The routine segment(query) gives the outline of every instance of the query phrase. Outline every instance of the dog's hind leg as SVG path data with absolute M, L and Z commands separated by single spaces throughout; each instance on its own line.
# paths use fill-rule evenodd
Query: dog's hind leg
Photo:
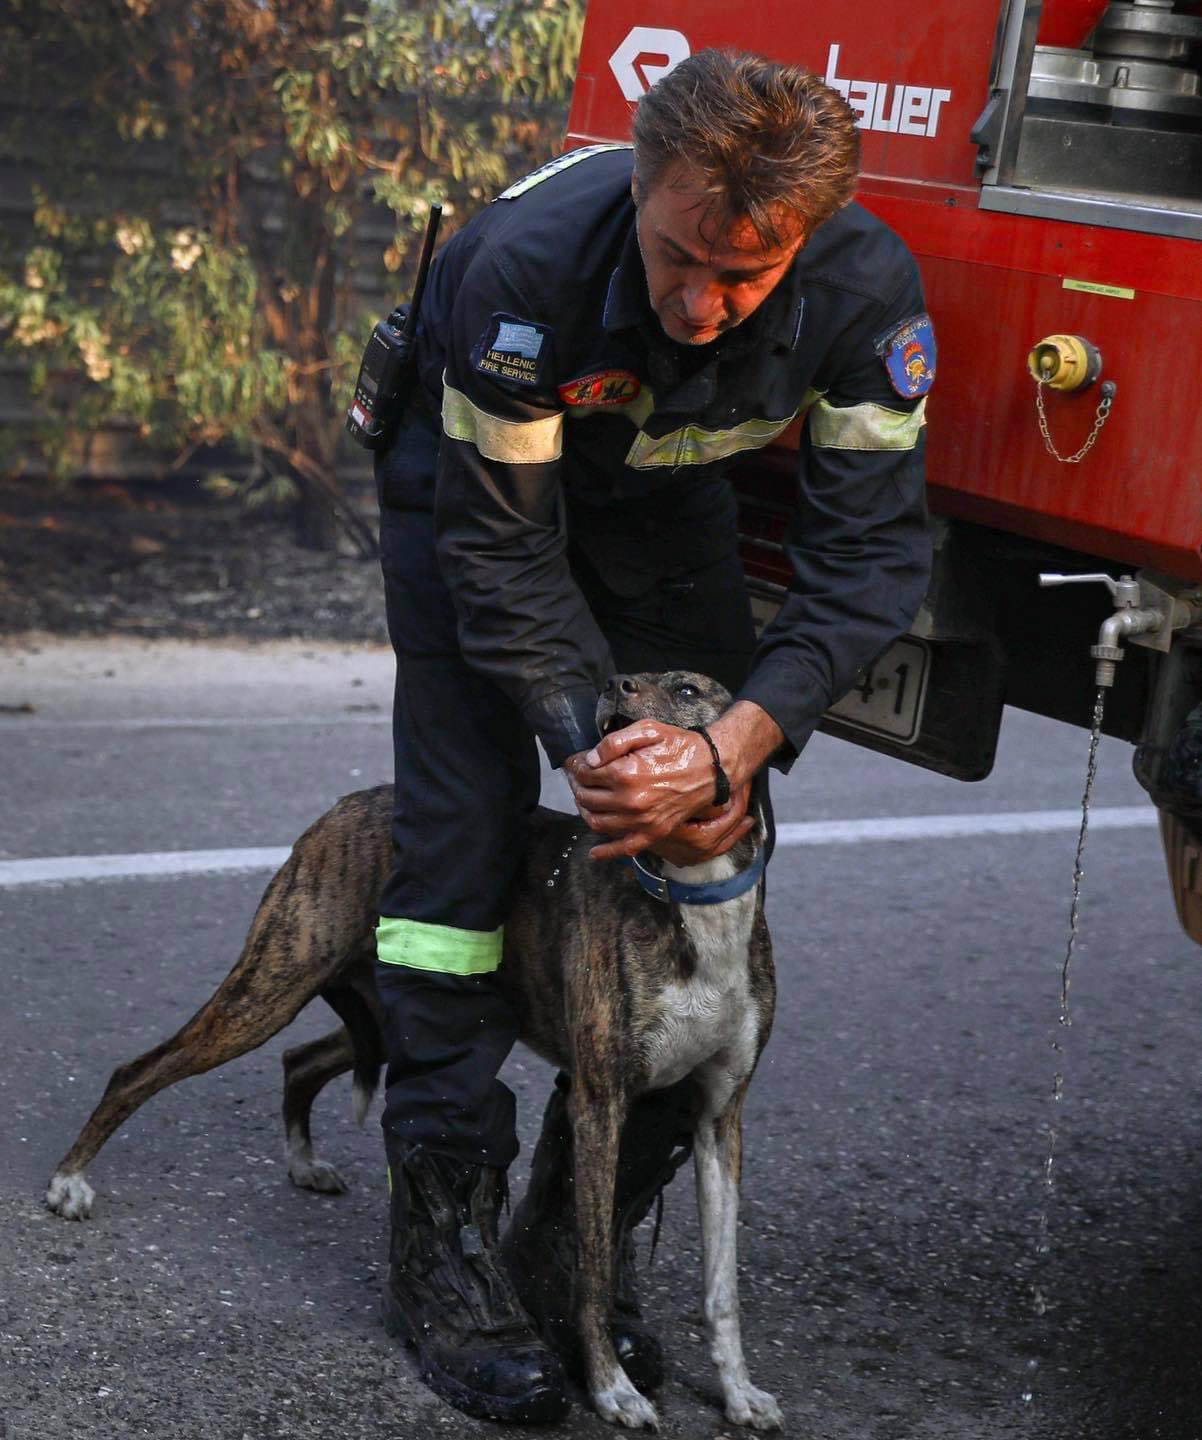
M 70 1151 L 60 1163 L 48 1187 L 46 1201 L 50 1209 L 68 1219 L 83 1219 L 91 1212 L 94 1193 L 82 1173 L 111 1135 L 146 1101 L 166 1087 L 219 1066 L 263 1044 L 291 1021 L 312 995 L 307 986 L 276 996 L 274 1008 L 254 998 L 254 983 L 230 985 L 232 974 L 212 998 L 171 1038 L 114 1071 L 102 1097 Z M 229 993 L 236 989 L 242 993 L 236 1002 Z
M 289 1023 L 316 994 L 338 983 L 338 978 L 370 947 L 378 895 L 389 866 L 392 787 L 383 786 L 343 797 L 296 841 L 290 856 L 270 882 L 257 909 L 239 959 L 211 999 L 172 1038 L 115 1071 L 101 1101 L 51 1179 L 46 1196 L 48 1207 L 67 1218 L 84 1219 L 90 1212 L 95 1195 L 82 1174 L 108 1138 L 147 1099 L 170 1084 L 214 1068 L 261 1045 Z
M 206 1003 L 174 1036 L 113 1072 L 102 1098 L 50 1181 L 46 1197 L 49 1208 L 67 1219 L 84 1219 L 91 1211 L 94 1193 L 82 1176 L 85 1169 L 114 1131 L 151 1097 L 172 1084 L 209 1071 L 262 1045 L 292 1020 L 314 995 L 316 984 L 284 984 L 280 975 L 237 967 Z
M 703 1253 L 704 1312 L 712 1358 L 718 1370 L 728 1421 L 764 1431 L 782 1428 L 782 1416 L 774 1396 L 756 1388 L 750 1381 L 743 1353 L 739 1319 L 736 1246 L 742 1151 L 741 1115 L 748 1081 L 742 1083 L 716 1116 L 708 1107 L 699 1121 L 693 1144 Z
M 285 1052 L 283 1057 L 284 1073 L 283 1115 L 289 1176 L 296 1185 L 326 1193 L 343 1193 L 347 1186 L 333 1165 L 314 1157 L 311 1136 L 311 1109 L 317 1095 L 332 1079 L 354 1068 L 354 1115 L 360 1125 L 364 1122 L 385 1056 L 375 991 L 368 966 L 350 983 L 325 990 L 322 996 L 344 1022 L 344 1026 L 322 1038 Z
M 348 1187 L 333 1165 L 314 1156 L 310 1128 L 311 1108 L 316 1097 L 326 1084 L 353 1068 L 355 1053 L 350 1034 L 344 1026 L 327 1035 L 287 1051 L 283 1055 L 284 1079 L 283 1113 L 286 1139 L 286 1154 L 289 1178 L 299 1187 L 332 1194 L 345 1192 Z
M 171 1084 L 213 1069 L 260 1046 L 288 1024 L 308 1002 L 361 953 L 377 884 L 375 874 L 366 868 L 359 881 L 362 897 L 345 877 L 323 873 L 319 854 L 312 853 L 322 838 L 322 828 L 338 817 L 338 806 L 301 838 L 289 859 L 269 885 L 258 908 L 240 958 L 213 995 L 174 1036 L 114 1072 L 97 1107 L 51 1179 L 45 1198 L 49 1208 L 65 1218 L 84 1219 L 90 1214 L 95 1194 L 82 1174 L 112 1133 L 149 1098 Z M 338 884 L 337 899 L 326 900 L 334 884 Z
M 339 984 L 322 990 L 322 996 L 342 1021 L 350 1037 L 353 1050 L 353 1113 L 357 1125 L 364 1125 L 371 1101 L 378 1087 L 380 1072 L 388 1057 L 384 1032 L 384 1011 L 376 989 L 373 972 L 376 955 L 374 940 L 364 948 L 358 965 L 341 977 Z

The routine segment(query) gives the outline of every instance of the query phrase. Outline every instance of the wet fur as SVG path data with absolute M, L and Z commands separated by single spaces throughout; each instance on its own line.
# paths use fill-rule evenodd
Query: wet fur
M 699 1081 L 704 1100 L 694 1144 L 704 1247 L 706 1319 L 730 1420 L 766 1429 L 781 1424 L 774 1400 L 749 1384 L 739 1343 L 734 1261 L 743 1097 L 773 1020 L 774 977 L 760 886 L 738 900 L 688 909 L 655 901 L 641 890 L 629 868 L 588 860 L 596 838 L 577 817 L 538 809 L 506 926 L 502 970 L 523 1020 L 521 1038 L 535 1051 L 571 1074 L 578 1234 L 578 1317 L 594 1403 L 606 1419 L 632 1427 L 657 1424 L 654 1408 L 634 1388 L 616 1361 L 609 1335 L 610 1233 L 614 1171 L 622 1122 L 634 1097 L 689 1073 Z M 346 1188 L 334 1168 L 312 1156 L 309 1111 L 327 1082 L 353 1068 L 356 1117 L 362 1120 L 384 1059 L 373 974 L 376 901 L 390 868 L 391 786 L 348 794 L 304 833 L 262 897 L 240 958 L 210 1000 L 170 1039 L 115 1071 L 99 1104 L 50 1181 L 46 1203 L 65 1218 L 83 1219 L 91 1212 L 94 1194 L 83 1173 L 110 1136 L 141 1104 L 167 1085 L 214 1068 L 266 1042 L 320 994 L 344 1023 L 326 1037 L 286 1052 L 283 1108 L 290 1177 L 299 1185 L 328 1192 Z M 626 678 L 633 695 L 611 682 L 598 712 L 603 724 L 618 707 L 626 719 L 661 718 L 682 725 L 710 723 L 730 700 L 720 686 L 685 671 Z M 679 879 L 716 878 L 750 862 L 755 842 L 745 838 L 733 853 Z M 699 691 L 696 700 L 674 693 L 684 683 Z

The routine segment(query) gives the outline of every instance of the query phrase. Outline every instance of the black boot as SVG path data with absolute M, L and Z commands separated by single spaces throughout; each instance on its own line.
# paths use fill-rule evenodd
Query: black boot
M 522 1303 L 575 1377 L 583 1373 L 583 1364 L 574 1312 L 576 1248 L 571 1124 L 566 1099 L 569 1081 L 561 1074 L 546 1108 L 541 1135 L 532 1162 L 529 1184 L 502 1241 L 501 1254 Z M 683 1085 L 641 1099 L 633 1109 L 623 1132 L 615 1186 L 613 1276 L 613 1309 L 609 1323 L 617 1359 L 638 1389 L 648 1393 L 660 1387 L 664 1375 L 662 1346 L 642 1321 L 635 1294 L 635 1247 L 632 1233 L 691 1152 L 695 1097 L 692 1085 Z
M 568 1411 L 562 1364 L 536 1333 L 497 1259 L 497 1220 L 504 1193 L 504 1172 L 491 1167 L 474 1165 L 403 1146 L 387 1138 L 392 1185 L 390 1267 L 383 1299 L 384 1320 L 388 1332 L 416 1346 L 422 1380 L 449 1404 L 474 1417 L 530 1424 L 557 1421 Z

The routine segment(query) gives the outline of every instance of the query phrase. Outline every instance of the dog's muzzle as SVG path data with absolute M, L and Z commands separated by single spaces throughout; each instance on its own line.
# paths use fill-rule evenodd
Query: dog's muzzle
M 615 711 L 613 715 L 609 718 L 601 728 L 602 735 L 607 736 L 627 727 L 635 722 L 635 717 L 628 716 L 620 711 Z

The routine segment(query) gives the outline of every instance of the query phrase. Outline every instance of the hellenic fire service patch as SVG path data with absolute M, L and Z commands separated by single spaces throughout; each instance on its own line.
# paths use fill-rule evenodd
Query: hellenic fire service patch
M 617 369 L 610 369 L 573 380 L 558 387 L 559 396 L 566 406 L 610 407 L 625 405 L 636 399 L 642 389 L 640 380 L 633 372 Z
M 473 352 L 472 363 L 477 371 L 496 378 L 531 387 L 546 383 L 546 374 L 549 368 L 552 332 L 550 327 L 531 322 L 507 314 L 499 313 L 493 315 Z
M 928 315 L 924 313 L 907 319 L 887 332 L 875 342 L 876 353 L 881 356 L 893 388 L 904 399 L 914 399 L 927 393 L 935 381 L 937 351 L 933 327 Z

